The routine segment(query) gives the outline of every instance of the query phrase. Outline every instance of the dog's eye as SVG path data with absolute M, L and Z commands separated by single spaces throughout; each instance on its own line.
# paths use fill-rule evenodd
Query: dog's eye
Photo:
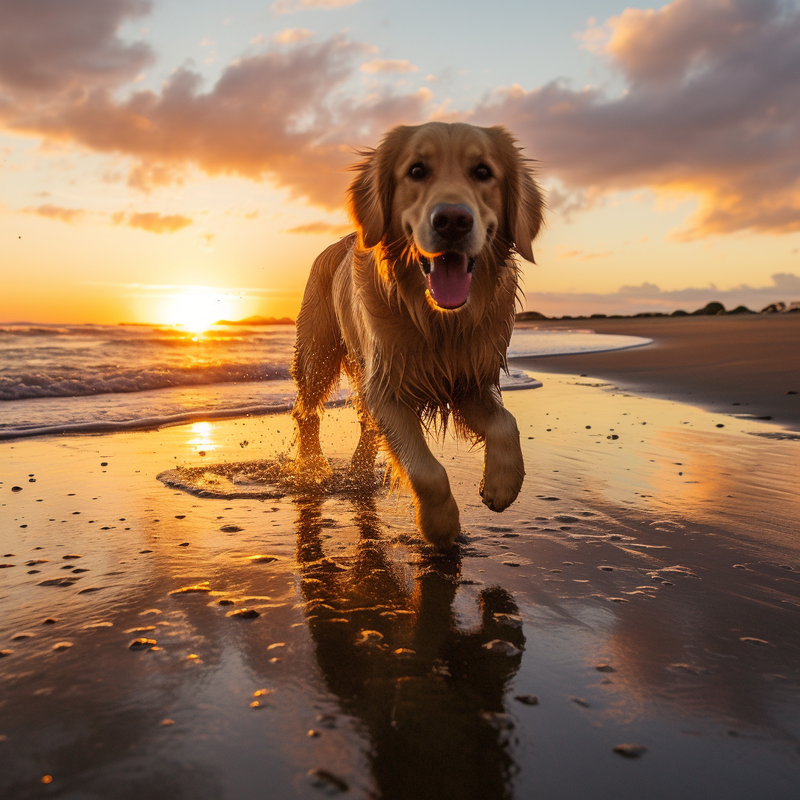
M 490 179 L 493 175 L 491 169 L 487 165 L 483 164 L 479 164 L 475 169 L 473 174 L 475 178 L 479 181 L 486 181 Z
M 417 162 L 410 167 L 408 174 L 409 177 L 414 180 L 422 180 L 427 176 L 428 172 L 424 164 Z

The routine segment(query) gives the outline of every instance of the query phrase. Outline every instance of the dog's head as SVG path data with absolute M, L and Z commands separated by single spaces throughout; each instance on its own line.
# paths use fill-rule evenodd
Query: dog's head
M 512 248 L 526 260 L 533 261 L 531 242 L 542 224 L 543 200 L 526 161 L 521 156 L 512 136 L 502 127 L 483 128 L 461 123 L 448 124 L 436 122 L 413 127 L 401 126 L 390 131 L 376 150 L 365 153 L 366 159 L 355 167 L 358 173 L 349 190 L 350 212 L 357 226 L 362 247 L 371 248 L 381 245 L 389 252 L 409 254 L 424 274 L 431 298 L 440 309 L 455 309 L 467 303 L 475 263 L 491 251 L 506 259 Z

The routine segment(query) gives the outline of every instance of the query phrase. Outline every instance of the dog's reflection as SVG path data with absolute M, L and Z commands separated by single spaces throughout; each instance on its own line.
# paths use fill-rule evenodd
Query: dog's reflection
M 525 637 L 515 615 L 518 609 L 510 595 L 501 588 L 484 589 L 480 594 L 481 625 L 476 631 L 459 630 L 453 605 L 459 585 L 460 557 L 424 554 L 417 566 L 411 590 L 401 568 L 388 557 L 373 499 L 363 497 L 352 500 L 358 537 L 355 554 L 334 558 L 324 552 L 322 502 L 318 497 L 297 498 L 298 556 L 308 623 L 316 648 L 316 656 L 330 691 L 338 698 L 342 710 L 363 723 L 369 738 L 369 756 L 379 798 L 508 798 L 515 767 L 511 752 L 512 720 L 505 712 L 504 693 L 520 664 Z

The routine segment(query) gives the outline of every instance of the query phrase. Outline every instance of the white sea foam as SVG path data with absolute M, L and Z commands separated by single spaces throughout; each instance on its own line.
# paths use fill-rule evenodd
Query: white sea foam
M 158 427 L 202 419 L 256 415 L 290 410 L 294 399 L 294 387 L 288 375 L 296 331 L 290 325 L 224 328 L 199 336 L 174 328 L 137 326 L 63 325 L 19 325 L 0 325 L 0 439 L 62 433 L 99 432 Z M 644 345 L 650 341 L 633 337 L 600 336 L 588 331 L 548 331 L 517 329 L 508 352 L 511 358 L 597 351 Z M 509 375 L 501 374 L 501 386 L 504 391 L 542 386 L 531 374 L 512 367 Z M 347 391 L 346 387 L 331 400 L 335 405 L 344 402 Z

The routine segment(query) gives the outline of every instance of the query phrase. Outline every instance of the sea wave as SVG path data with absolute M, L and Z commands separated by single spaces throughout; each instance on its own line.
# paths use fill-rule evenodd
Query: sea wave
M 0 376 L 0 401 L 6 401 L 53 397 L 82 397 L 103 394 L 131 393 L 185 386 L 194 386 L 227 383 L 252 382 L 290 379 L 289 367 L 284 364 L 259 364 L 223 363 L 211 365 L 206 364 L 181 367 L 163 366 L 129 369 L 111 366 L 99 367 L 93 370 L 75 372 L 64 368 L 52 371 L 27 372 L 8 377 Z

